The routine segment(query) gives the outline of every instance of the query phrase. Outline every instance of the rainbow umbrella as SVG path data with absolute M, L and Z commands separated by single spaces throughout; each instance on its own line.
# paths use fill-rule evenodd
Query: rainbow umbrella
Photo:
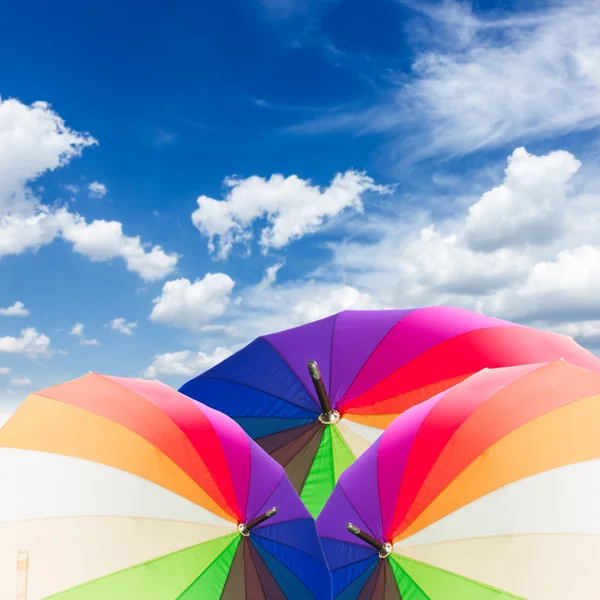
M 258 444 L 280 463 L 311 513 L 316 516 L 329 496 L 340 474 L 378 438 L 382 431 L 398 414 L 452 386 L 485 367 L 499 367 L 549 361 L 563 357 L 573 363 L 600 371 L 600 360 L 566 336 L 525 327 L 458 308 L 433 307 L 412 310 L 348 311 L 299 327 L 259 338 L 215 367 L 183 385 L 180 391 L 232 416 Z
M 377 441 L 342 476 L 316 523 L 333 576 L 335 599 L 420 600 L 505 600 L 513 597 L 534 600 L 600 598 L 598 562 L 600 555 L 600 375 L 559 360 L 550 363 L 486 370 L 400 415 Z
M 194 600 L 207 599 L 248 600 L 331 599 L 331 582 L 314 523 L 279 465 L 266 454 L 231 419 L 184 396 L 160 382 L 90 375 L 31 394 L 0 431 L 0 599 L 35 600 L 46 598 L 61 600 Z

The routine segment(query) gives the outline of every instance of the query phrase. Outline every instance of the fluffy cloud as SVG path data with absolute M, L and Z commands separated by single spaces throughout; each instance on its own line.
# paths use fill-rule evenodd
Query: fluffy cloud
M 0 258 L 37 249 L 60 238 L 72 244 L 75 251 L 95 261 L 106 261 L 121 258 L 129 269 L 149 281 L 161 279 L 173 272 L 179 257 L 173 253 L 167 253 L 159 246 L 149 246 L 138 238 L 124 235 L 122 224 L 115 221 L 95 220 L 89 224 L 85 218 L 62 207 L 49 206 L 42 203 L 28 185 L 42 174 L 67 164 L 71 159 L 80 155 L 84 148 L 97 143 L 91 136 L 72 131 L 47 103 L 39 102 L 27 106 L 15 100 L 0 100 Z M 101 190 L 95 185 L 96 194 Z
M 126 335 L 131 335 L 134 329 L 138 327 L 138 322 L 127 322 L 125 318 L 115 318 L 108 323 L 111 329 L 119 332 Z
M 210 355 L 212 344 L 234 349 L 267 332 L 277 331 L 347 309 L 414 307 L 441 304 L 458 306 L 564 333 L 588 346 L 600 349 L 600 269 L 600 209 L 599 178 L 592 177 L 571 153 L 559 151 L 538 156 L 518 147 L 509 157 L 503 178 L 469 205 L 456 204 L 450 218 L 436 219 L 419 208 L 394 216 L 373 215 L 350 221 L 347 239 L 331 244 L 331 259 L 322 261 L 308 279 L 280 280 L 277 264 L 270 267 L 258 284 L 243 289 L 209 339 L 203 336 L 203 352 Z M 173 296 L 181 302 L 172 309 L 171 314 L 186 313 L 186 290 L 191 284 L 185 279 L 181 290 L 173 289 Z M 223 339 L 224 327 L 231 327 L 226 343 Z M 186 318 L 186 322 L 207 323 L 197 318 Z M 196 355 L 172 353 L 185 358 Z
M 26 377 L 19 377 L 11 379 L 10 384 L 11 386 L 16 387 L 27 387 L 32 385 L 32 381 L 30 378 Z
M 88 190 L 90 197 L 94 198 L 99 199 L 103 197 L 107 194 L 107 186 L 101 182 L 95 181 L 88 184 Z
M 182 376 L 187 378 L 198 375 L 224 360 L 233 353 L 230 349 L 223 347 L 217 347 L 210 355 L 203 352 L 192 352 L 187 350 L 156 355 L 151 364 L 144 372 L 144 377 L 152 379 L 162 376 Z
M 404 236 L 405 241 L 399 244 L 398 223 L 392 220 L 377 243 L 347 243 L 334 246 L 334 260 L 329 270 L 343 272 L 348 283 L 360 290 L 377 290 L 375 300 L 381 304 L 393 306 L 418 306 L 430 304 L 446 304 L 462 306 L 522 322 L 536 323 L 549 328 L 565 328 L 564 324 L 600 320 L 600 305 L 596 302 L 600 289 L 600 247 L 598 243 L 600 195 L 587 192 L 585 188 L 597 188 L 596 183 L 577 179 L 580 162 L 568 152 L 552 152 L 543 156 L 530 155 L 524 148 L 517 148 L 509 158 L 503 182 L 481 196 L 463 215 L 415 228 Z M 584 327 L 576 336 L 592 338 L 597 334 Z
M 30 250 L 35 250 L 50 243 L 59 237 L 73 244 L 73 249 L 96 263 L 120 258 L 124 261 L 128 270 L 136 273 L 148 282 L 162 279 L 174 271 L 179 257 L 174 253 L 167 253 L 158 245 L 151 247 L 143 244 L 139 236 L 131 237 L 124 234 L 121 223 L 116 221 L 95 220 L 88 224 L 85 218 L 64 208 L 55 210 L 40 205 L 32 215 L 10 214 L 0 217 L 0 257 L 17 254 Z
M 330 185 L 324 189 L 294 175 L 287 177 L 273 175 L 268 179 L 256 176 L 244 179 L 228 178 L 224 183 L 228 190 L 223 201 L 204 196 L 197 198 L 198 207 L 192 214 L 192 221 L 201 233 L 209 238 L 209 248 L 211 252 L 217 251 L 220 257 L 227 257 L 235 243 L 246 243 L 252 238 L 252 224 L 259 219 L 266 219 L 266 225 L 262 229 L 259 243 L 264 253 L 272 248 L 282 248 L 292 241 L 315 231 L 329 218 L 335 217 L 347 209 L 352 209 L 359 212 L 363 210 L 362 196 L 369 191 L 382 194 L 388 192 L 388 188 L 375 184 L 373 180 L 365 174 L 354 171 L 336 175 Z
M 508 247 L 535 244 L 547 244 L 553 241 L 563 233 L 565 224 L 564 213 L 567 207 L 565 202 L 567 187 L 573 176 L 581 168 L 581 163 L 567 152 L 559 151 L 540 157 L 529 154 L 524 148 L 517 148 L 509 158 L 504 182 L 483 195 L 477 203 L 470 207 L 463 232 L 466 243 L 473 250 L 491 251 Z
M 161 295 L 153 299 L 154 307 L 149 318 L 156 322 L 193 330 L 199 330 L 213 320 L 223 315 L 231 300 L 230 296 L 235 283 L 230 277 L 222 273 L 207 273 L 204 278 L 193 283 L 187 279 L 183 278 L 166 282 L 163 287 Z
M 95 220 L 90 223 L 78 215 L 63 213 L 61 232 L 63 238 L 73 244 L 73 249 L 95 262 L 107 261 L 117 258 L 124 259 L 127 269 L 140 275 L 145 281 L 154 281 L 162 279 L 173 272 L 178 261 L 178 255 L 173 253 L 168 254 L 159 246 L 149 247 L 141 242 L 140 236 L 132 237 L 124 235 L 122 229 L 122 224 L 116 221 Z
M 44 172 L 54 170 L 66 164 L 73 158 L 81 155 L 84 148 L 98 143 L 88 134 L 75 132 L 68 128 L 61 117 L 53 111 L 46 102 L 36 102 L 29 106 L 25 105 L 14 99 L 0 100 L 0 214 L 6 214 L 10 209 L 21 208 L 22 203 L 29 199 L 30 191 L 26 186 L 27 182 L 34 180 Z
M 7 316 L 29 316 L 30 312 L 21 301 L 16 301 L 13 305 L 6 308 L 0 308 L 0 315 Z
M 0 338 L 0 353 L 22 354 L 32 358 L 45 357 L 50 356 L 50 338 L 45 335 L 38 333 L 34 327 L 21 330 L 20 337 L 5 336 Z
M 9 374 L 11 371 L 11 369 L 7 367 L 0 367 L 0 375 L 4 376 Z

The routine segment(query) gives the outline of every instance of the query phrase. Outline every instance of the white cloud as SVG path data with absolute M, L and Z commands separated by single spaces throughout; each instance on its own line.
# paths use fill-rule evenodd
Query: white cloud
M 93 198 L 99 199 L 107 195 L 107 186 L 103 183 L 96 181 L 92 181 L 88 186 L 89 196 Z
M 32 381 L 30 378 L 24 377 L 17 378 L 19 377 L 10 380 L 10 385 L 14 387 L 27 387 L 32 385 Z
M 83 323 L 77 322 L 72 328 L 70 332 L 71 335 L 80 336 L 82 337 L 85 326 Z
M 21 301 L 16 301 L 13 305 L 6 308 L 0 308 L 0 315 L 7 316 L 29 316 L 30 312 Z
M 330 315 L 346 310 L 364 310 L 378 308 L 369 294 L 360 292 L 359 290 L 350 286 L 343 286 L 332 290 L 325 296 L 299 302 L 292 308 L 292 319 L 295 324 L 301 324 L 324 318 Z
M 84 217 L 63 207 L 44 205 L 30 188 L 30 183 L 45 172 L 65 165 L 73 158 L 79 156 L 84 148 L 97 143 L 92 137 L 69 129 L 47 103 L 38 102 L 28 107 L 14 99 L 0 101 L 0 258 L 38 249 L 60 238 L 72 244 L 75 251 L 95 261 L 107 261 L 119 258 L 125 261 L 128 270 L 135 272 L 148 281 L 162 279 L 174 271 L 179 257 L 174 253 L 166 253 L 161 247 L 144 244 L 139 237 L 131 237 L 124 234 L 122 224 L 115 221 L 98 220 L 88 223 Z
M 517 148 L 509 158 L 505 179 L 502 184 L 485 193 L 477 203 L 470 207 L 464 229 L 464 235 L 469 248 L 488 251 L 510 246 L 521 246 L 525 244 L 547 244 L 560 236 L 565 226 L 564 213 L 566 206 L 565 199 L 568 185 L 573 176 L 581 168 L 581 163 L 566 151 L 552 152 L 545 156 L 538 157 L 528 153 L 524 148 Z
M 89 339 L 85 338 L 83 333 L 85 326 L 83 323 L 78 322 L 71 328 L 70 334 L 76 336 L 80 338 L 80 345 L 92 346 L 96 346 L 101 345 L 99 341 L 95 339 Z
M 279 281 L 273 264 L 257 285 L 243 288 L 237 302 L 232 300 L 218 326 L 201 326 L 196 330 L 212 334 L 202 337 L 202 351 L 208 355 L 216 345 L 235 349 L 268 332 L 278 331 L 346 309 L 407 308 L 431 305 L 458 306 L 523 323 L 564 332 L 589 347 L 600 348 L 600 241 L 600 176 L 589 170 L 568 152 L 552 152 L 538 157 L 518 147 L 509 157 L 504 177 L 468 205 L 459 202 L 445 212 L 454 216 L 443 219 L 424 212 L 421 205 L 398 214 L 372 214 L 347 222 L 346 239 L 330 244 L 331 258 L 325 255 L 313 272 L 302 279 Z M 174 289 L 172 294 L 183 303 L 187 293 Z M 177 314 L 181 308 L 174 307 L 171 314 Z
M 186 350 L 156 355 L 151 364 L 144 372 L 144 377 L 152 379 L 162 376 L 176 376 L 191 377 L 199 374 L 209 369 L 230 356 L 232 352 L 229 348 L 221 347 L 217 347 L 210 355 L 203 352 L 193 352 Z
M 108 261 L 117 258 L 123 259 L 128 270 L 137 273 L 146 281 L 154 281 L 162 279 L 174 271 L 179 257 L 174 253 L 168 254 L 158 245 L 150 247 L 144 244 L 138 236 L 130 237 L 123 234 L 122 224 L 116 221 L 96 220 L 88 224 L 82 216 L 63 213 L 61 221 L 61 234 L 64 239 L 72 243 L 75 251 L 85 256 L 94 262 Z
M 531 318 L 554 320 L 560 320 L 578 315 L 580 319 L 600 319 L 600 306 L 598 302 L 600 291 L 600 247 L 586 244 L 575 248 L 562 250 L 553 258 L 537 262 L 532 268 L 527 278 L 519 288 L 503 290 L 489 301 L 489 306 L 495 311 L 512 316 L 516 315 Z
M 301 132 L 319 132 L 349 127 L 365 131 L 377 131 L 395 136 L 395 143 L 405 156 L 428 155 L 440 152 L 458 154 L 484 148 L 516 143 L 533 138 L 550 138 L 573 131 L 590 130 L 600 125 L 600 74 L 597 67 L 600 61 L 600 15 L 597 0 L 561 0 L 529 14 L 520 10 L 518 17 L 480 17 L 465 8 L 466 3 L 448 2 L 440 3 L 410 2 L 434 19 L 428 23 L 426 50 L 421 43 L 409 80 L 403 73 L 395 79 L 400 82 L 380 104 L 358 114 L 345 114 L 299 125 L 295 129 Z M 432 28 L 436 23 L 444 28 L 444 42 L 439 48 L 433 47 Z M 422 6 L 435 7 L 431 10 L 422 10 Z
M 78 185 L 74 184 L 67 184 L 63 186 L 72 196 L 76 196 L 79 193 L 80 189 Z
M 45 335 L 38 333 L 34 327 L 21 330 L 20 337 L 5 336 L 0 338 L 0 353 L 23 354 L 31 358 L 45 357 L 50 356 L 50 338 Z
M 203 235 L 209 238 L 209 251 L 218 253 L 221 258 L 227 257 L 235 244 L 247 244 L 252 237 L 252 225 L 257 220 L 266 219 L 266 225 L 262 228 L 259 243 L 264 253 L 272 248 L 282 248 L 292 241 L 320 229 L 326 219 L 334 217 L 349 209 L 359 212 L 363 210 L 362 195 L 369 191 L 381 194 L 390 191 L 386 187 L 375 184 L 373 180 L 365 174 L 354 171 L 336 175 L 328 187 L 322 188 L 294 175 L 287 177 L 276 174 L 267 179 L 257 176 L 244 179 L 228 178 L 224 183 L 227 188 L 227 195 L 222 201 L 202 195 L 197 199 L 198 207 L 192 214 L 193 223 Z
M 402 217 L 402 222 L 390 220 L 380 239 L 373 243 L 348 242 L 333 245 L 334 263 L 323 267 L 324 271 L 337 272 L 351 285 L 362 291 L 369 290 L 375 301 L 382 305 L 407 307 L 440 304 L 458 305 L 521 322 L 533 323 L 548 328 L 563 327 L 568 324 L 600 321 L 600 304 L 596 301 L 600 293 L 599 194 L 589 193 L 586 189 L 598 189 L 597 180 L 587 181 L 579 177 L 580 162 L 568 152 L 553 152 L 543 156 L 533 155 L 519 147 L 510 157 L 503 182 L 484 194 L 463 214 L 444 221 L 425 224 Z M 587 325 L 576 334 L 579 338 L 593 337 Z
M 510 20 L 504 28 L 499 22 L 488 37 L 485 21 L 478 24 L 482 36 L 454 55 L 445 53 L 422 55 L 414 67 L 419 77 L 400 92 L 399 106 L 411 106 L 429 124 L 432 147 L 441 149 L 462 151 L 509 142 L 533 135 L 545 136 L 594 127 L 600 124 L 600 77 L 595 66 L 600 58 L 600 18 L 595 0 L 585 0 L 566 3 L 518 26 Z M 507 34 L 498 36 L 498 29 Z
M 51 109 L 50 105 L 44 102 L 36 102 L 29 106 L 23 104 L 17 100 L 10 99 L 0 101 L 0 215 L 5 214 L 12 209 L 21 207 L 23 202 L 31 199 L 31 191 L 26 187 L 26 183 L 35 179 L 45 172 L 54 170 L 66 164 L 73 158 L 81 155 L 84 148 L 98 143 L 88 134 L 75 132 L 67 127 L 62 118 Z
M 161 295 L 153 299 L 154 305 L 150 319 L 156 322 L 193 330 L 199 330 L 213 320 L 223 315 L 231 300 L 230 296 L 235 283 L 230 277 L 222 273 L 207 273 L 204 278 L 193 283 L 187 279 L 183 278 L 166 282 L 163 287 Z
M 7 367 L 0 367 L 0 375 L 8 375 L 11 371 L 11 369 Z
M 137 321 L 133 322 L 127 322 L 126 319 L 121 317 L 122 318 L 116 318 L 110 321 L 109 325 L 111 329 L 112 329 L 126 335 L 131 335 L 134 329 L 138 327 Z

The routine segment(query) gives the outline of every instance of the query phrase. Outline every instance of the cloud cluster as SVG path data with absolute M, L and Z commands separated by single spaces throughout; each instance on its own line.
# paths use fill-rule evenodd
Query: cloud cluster
M 349 243 L 336 245 L 332 268 L 351 274 L 347 280 L 359 289 L 378 290 L 377 300 L 385 304 L 400 306 L 420 306 L 430 304 L 458 305 L 518 321 L 571 331 L 578 337 L 598 337 L 595 322 L 600 320 L 600 304 L 596 301 L 600 290 L 600 244 L 597 239 L 600 228 L 600 194 L 586 191 L 586 187 L 597 187 L 576 177 L 581 165 L 571 153 L 559 151 L 537 156 L 519 147 L 509 157 L 503 182 L 484 194 L 462 214 L 442 222 L 431 222 L 407 235 L 403 243 L 398 242 L 398 223 L 390 222 L 388 231 L 374 244 Z
M 140 238 L 124 235 L 122 224 L 116 221 L 96 220 L 89 222 L 82 216 L 66 208 L 46 205 L 33 193 L 30 184 L 42 174 L 60 167 L 81 154 L 84 148 L 98 143 L 90 135 L 76 132 L 67 127 L 62 118 L 46 103 L 40 101 L 28 106 L 14 99 L 0 100 L 0 258 L 38 249 L 60 238 L 73 245 L 73 249 L 93 261 L 108 261 L 119 258 L 125 262 L 127 269 L 138 274 L 147 281 L 160 280 L 174 271 L 179 258 L 177 254 L 165 252 L 160 246 L 150 246 L 142 242 Z M 107 191 L 103 183 L 93 182 L 88 190 L 99 198 Z
M 209 250 L 222 258 L 227 257 L 235 244 L 246 244 L 252 239 L 252 225 L 263 218 L 267 222 L 262 226 L 259 244 L 263 251 L 282 248 L 290 242 L 315 231 L 328 219 L 340 214 L 346 210 L 363 211 L 363 195 L 368 191 L 381 194 L 391 191 L 387 187 L 375 184 L 366 174 L 354 171 L 336 174 L 329 186 L 322 188 L 294 175 L 287 177 L 276 174 L 267 179 L 257 176 L 252 176 L 245 179 L 229 178 L 224 181 L 227 191 L 224 199 L 219 200 L 202 195 L 197 200 L 198 207 L 192 214 L 192 221 L 201 233 L 208 238 Z
M 154 319 L 204 334 L 210 329 L 213 337 L 202 336 L 203 351 L 210 356 L 210 348 L 219 345 L 234 349 L 263 334 L 315 320 L 346 309 L 405 308 L 442 304 L 460 306 L 500 317 L 566 333 L 589 347 L 600 347 L 600 304 L 596 301 L 600 293 L 600 208 L 599 179 L 583 173 L 581 161 L 567 151 L 556 151 L 538 156 L 519 146 L 508 157 L 503 179 L 467 206 L 457 205 L 452 217 L 440 220 L 421 212 L 382 219 L 378 214 L 354 221 L 355 232 L 370 231 L 368 238 L 357 236 L 331 244 L 332 258 L 307 278 L 279 281 L 280 262 L 270 266 L 256 286 L 244 287 L 234 302 L 230 301 L 233 281 L 224 274 L 211 275 L 193 284 L 186 279 L 166 283 L 161 296 L 155 300 Z M 196 353 L 171 353 L 166 360 L 185 363 Z M 172 373 L 185 377 L 189 371 L 171 369 Z

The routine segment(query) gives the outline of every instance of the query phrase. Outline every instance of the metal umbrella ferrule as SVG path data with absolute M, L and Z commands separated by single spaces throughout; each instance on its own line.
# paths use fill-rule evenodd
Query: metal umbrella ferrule
M 346 529 L 351 533 L 377 550 L 379 557 L 383 559 L 387 558 L 393 549 L 393 545 L 388 542 L 384 543 L 380 542 L 351 523 L 346 523 Z
M 278 513 L 278 507 L 274 507 L 267 511 L 247 524 L 243 523 L 238 524 L 238 530 L 241 535 L 245 537 L 249 536 L 252 529 L 269 519 Z
M 334 424 L 338 422 L 340 418 L 339 412 L 333 410 L 323 381 L 321 375 L 320 370 L 316 361 L 310 360 L 307 365 L 321 408 L 322 412 L 317 419 L 323 424 L 326 425 Z

